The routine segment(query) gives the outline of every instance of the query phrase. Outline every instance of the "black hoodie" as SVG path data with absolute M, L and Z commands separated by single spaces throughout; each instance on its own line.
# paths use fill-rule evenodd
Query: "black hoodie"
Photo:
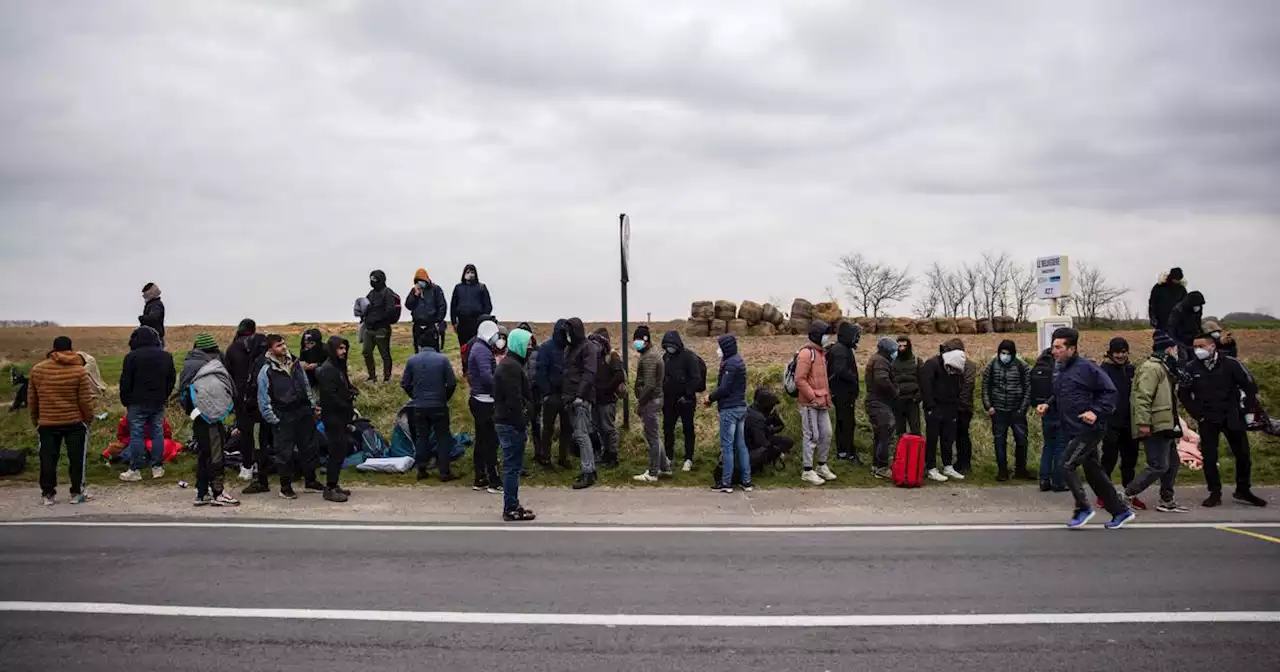
M 487 286 L 479 281 L 475 265 L 467 264 L 464 268 L 461 281 L 455 286 L 450 303 L 450 321 L 455 327 L 460 319 L 478 320 L 482 316 L 492 314 L 493 308 Z M 476 274 L 475 280 L 469 282 L 465 278 L 468 271 Z
M 893 360 L 893 369 L 894 381 L 899 391 L 898 400 L 905 403 L 920 403 L 922 399 L 922 394 L 920 382 L 922 363 L 914 354 L 912 341 L 908 338 L 899 338 L 898 343 L 906 343 L 907 347 L 905 352 L 900 350 L 897 358 Z
M 679 333 L 673 330 L 665 333 L 662 340 L 664 367 L 663 396 L 665 401 L 672 403 L 680 400 L 690 404 L 703 387 L 702 367 L 696 355 L 686 348 Z M 675 352 L 669 352 L 667 348 L 673 348 Z
M 386 274 L 380 270 L 375 270 L 370 274 L 372 289 L 367 295 L 369 305 L 365 312 L 364 323 L 368 330 L 376 330 L 388 328 L 395 322 L 395 306 L 399 300 L 395 293 L 386 286 Z
M 159 335 L 152 327 L 142 326 L 133 331 L 130 340 L 130 352 L 124 359 L 120 382 L 120 399 L 123 406 L 138 405 L 153 408 L 163 407 L 175 389 L 177 377 L 172 355 L 161 348 Z
M 768 389 L 760 388 L 755 392 L 753 404 L 748 408 L 744 422 L 745 436 L 749 452 L 768 447 L 772 438 L 784 429 L 784 424 L 776 412 L 779 401 L 778 397 Z
M 310 349 L 300 348 L 298 359 L 305 364 L 316 364 L 317 368 L 325 362 L 328 356 L 322 333 L 319 329 L 313 328 L 305 331 L 302 337 L 303 345 L 310 338 L 316 345 Z M 307 370 L 306 374 L 309 382 L 314 388 L 317 384 L 316 370 Z
M 237 393 L 237 399 L 243 403 L 248 390 L 249 370 L 255 355 L 251 353 L 251 342 L 259 335 L 255 334 L 248 334 L 237 337 L 225 350 L 224 363 L 234 383 Z
M 319 402 L 323 417 L 330 421 L 327 425 L 340 423 L 345 426 L 355 414 L 353 404 L 356 393 L 355 388 L 350 384 L 347 368 L 347 359 L 337 357 L 338 347 L 346 346 L 349 354 L 350 348 L 349 341 L 336 335 L 329 338 L 327 344 L 316 348 L 325 352 L 323 363 L 315 372 L 316 385 Z
M 1203 307 L 1205 303 L 1204 295 L 1198 291 L 1192 291 L 1180 302 L 1173 309 L 1169 317 L 1169 335 L 1182 345 L 1189 348 L 1196 337 L 1202 334 L 1201 320 Z
M 832 396 L 852 401 L 859 397 L 859 374 L 855 359 L 855 352 L 861 329 L 855 324 L 842 321 L 837 330 L 837 338 L 835 343 L 831 345 L 826 354 L 827 372 Z
M 587 338 L 583 322 L 577 317 L 567 320 L 568 348 L 565 353 L 563 378 L 561 391 L 563 400 L 567 404 L 577 398 L 589 403 L 595 403 L 596 376 L 599 358 L 596 344 Z

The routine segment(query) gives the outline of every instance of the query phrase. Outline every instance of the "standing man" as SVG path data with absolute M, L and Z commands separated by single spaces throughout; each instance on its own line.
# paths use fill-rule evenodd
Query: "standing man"
M 533 415 L 531 386 L 525 369 L 532 333 L 523 327 L 511 331 L 507 341 L 507 354 L 498 365 L 494 378 L 494 409 L 493 418 L 497 435 L 503 454 L 502 464 L 503 520 L 509 522 L 534 520 L 536 516 L 532 510 L 521 506 L 519 500 L 520 477 L 522 472 L 529 416 Z
M 328 354 L 322 332 L 317 328 L 311 328 L 304 331 L 301 340 L 301 351 L 298 357 L 307 376 L 309 384 L 315 389 L 318 385 L 316 371 L 326 361 Z
M 821 320 L 814 320 L 811 324 L 807 342 L 796 355 L 795 381 L 797 390 L 797 400 L 802 426 L 803 447 L 802 452 L 803 468 L 801 481 L 817 486 L 837 478 L 827 465 L 831 441 L 831 422 L 829 412 L 831 399 L 822 340 L 828 329 L 827 323 Z M 817 467 L 814 466 L 814 451 L 817 447 Z
M 1103 470 L 1099 460 L 1098 448 L 1106 431 L 1106 422 L 1116 406 L 1116 389 L 1109 377 L 1094 363 L 1078 356 L 1078 332 L 1070 328 L 1060 328 L 1053 333 L 1052 352 L 1058 369 L 1053 381 L 1053 396 L 1049 403 L 1038 407 L 1037 413 L 1057 413 L 1066 444 L 1063 460 L 1064 478 L 1075 499 L 1075 511 L 1067 527 L 1074 529 L 1082 528 L 1095 514 L 1087 496 L 1077 470 L 1083 468 L 1088 483 L 1113 518 L 1105 525 L 1107 529 L 1119 529 L 1137 516 L 1122 500 Z
M 1183 404 L 1196 420 L 1201 439 L 1200 446 L 1204 461 L 1204 473 L 1210 494 L 1202 506 L 1215 507 L 1220 505 L 1222 485 L 1218 464 L 1219 440 L 1224 435 L 1235 459 L 1236 487 L 1233 497 L 1238 501 L 1261 507 L 1266 505 L 1266 501 L 1253 494 L 1251 488 L 1251 457 L 1241 401 L 1249 408 L 1257 407 L 1257 385 L 1246 369 L 1237 360 L 1218 353 L 1214 339 L 1208 334 L 1200 334 L 1194 340 L 1194 359 L 1185 367 L 1191 378 L 1190 384 L 1181 390 Z
M 925 362 L 921 368 L 921 388 L 926 424 L 926 476 L 934 482 L 945 482 L 950 479 L 963 480 L 964 476 L 953 467 L 953 448 L 955 444 L 965 363 L 965 353 L 961 350 L 947 350 L 944 344 L 943 352 Z M 941 449 L 943 468 L 938 469 L 938 454 Z
M 723 468 L 720 475 L 720 481 L 713 489 L 731 495 L 735 465 L 740 476 L 743 489 L 748 492 L 753 491 L 749 454 L 746 443 L 745 432 L 747 369 L 745 362 L 738 352 L 736 337 L 730 333 L 718 337 L 717 353 L 720 363 L 717 387 L 706 398 L 705 405 L 709 407 L 714 403 L 718 405 L 719 417 L 719 433 L 722 452 Z
M 552 337 L 538 349 L 535 386 L 543 394 L 541 432 L 535 450 L 535 461 L 546 471 L 554 469 L 551 459 L 551 442 L 558 429 L 559 442 L 558 467 L 565 469 L 572 468 L 568 461 L 568 444 L 571 434 L 572 419 L 561 395 L 563 384 L 565 357 L 568 346 L 568 322 L 562 318 L 554 324 Z
M 303 472 L 305 491 L 321 493 L 325 487 L 316 480 L 314 445 L 316 411 L 313 404 L 312 391 L 300 362 L 289 353 L 284 337 L 278 334 L 270 334 L 267 338 L 268 351 L 265 357 L 265 365 L 258 374 L 257 385 L 259 408 L 264 419 L 272 428 L 274 460 L 281 487 L 280 497 L 291 500 L 298 498 L 292 486 L 295 460 Z M 260 475 L 259 479 L 265 482 L 265 475 Z
M 1174 489 L 1180 465 L 1177 443 L 1183 434 L 1177 404 L 1175 370 L 1178 366 L 1176 342 L 1164 332 L 1157 331 L 1154 336 L 1153 353 L 1137 368 L 1131 387 L 1131 423 L 1134 437 L 1142 440 L 1147 456 L 1147 467 L 1123 489 L 1125 498 L 1131 502 L 1136 501 L 1137 496 L 1159 480 L 1160 486 L 1160 499 L 1156 511 L 1171 513 L 1187 513 L 1188 509 L 1175 502 Z
M 246 317 L 238 324 L 235 340 L 225 349 L 224 364 L 235 386 L 235 424 L 234 435 L 238 436 L 241 449 L 242 465 L 239 474 L 240 480 L 248 481 L 254 478 L 256 460 L 255 429 L 256 423 L 249 397 L 250 368 L 254 358 L 251 348 L 251 340 L 256 334 L 256 321 Z
M 901 393 L 894 379 L 893 363 L 899 352 L 898 347 L 894 340 L 886 337 L 878 340 L 876 351 L 867 362 L 865 375 L 867 390 L 866 410 L 873 429 L 874 447 L 872 473 L 875 478 L 892 479 L 892 471 L 889 465 L 894 436 L 895 406 Z
M 192 429 L 198 452 L 195 506 L 238 506 L 240 502 L 224 491 L 224 473 L 223 458 L 227 432 L 222 420 L 232 412 L 235 401 L 235 387 L 231 376 L 222 361 L 222 355 L 213 337 L 205 332 L 196 336 L 193 346 L 185 358 L 179 385 L 179 401 L 181 409 L 192 416 Z
M 329 338 L 326 347 L 328 355 L 325 361 L 316 372 L 319 405 L 329 444 L 326 465 L 326 483 L 323 497 L 327 502 L 342 503 L 348 501 L 350 492 L 339 486 L 341 469 L 350 449 L 350 432 L 348 428 L 353 423 L 355 413 L 354 402 L 359 390 L 350 383 L 347 367 L 349 352 L 349 342 L 340 336 L 334 335 Z
M 130 352 L 124 359 L 120 381 L 120 400 L 127 410 L 130 428 L 130 469 L 120 474 L 119 479 L 130 483 L 142 480 L 141 470 L 150 464 L 153 478 L 160 478 L 164 476 L 163 447 L 164 443 L 163 430 L 164 407 L 176 384 L 177 378 L 172 355 L 163 350 L 160 338 L 151 326 L 141 326 L 134 331 L 130 339 Z M 148 437 L 152 443 L 152 452 L 149 461 L 145 443 Z
M 1110 479 L 1119 462 L 1122 486 L 1127 486 L 1134 480 L 1139 453 L 1139 446 L 1131 428 L 1131 397 L 1135 368 L 1130 361 L 1128 341 L 1117 336 L 1110 341 L 1107 354 L 1101 364 L 1101 368 L 1109 377 L 1117 390 L 1115 409 L 1108 420 L 1107 429 L 1102 446 L 1101 465 Z M 1135 498 L 1128 502 L 1133 509 L 1146 510 L 1146 505 L 1141 499 Z
M 688 472 L 692 470 L 695 444 L 695 427 L 694 418 L 698 394 L 705 391 L 705 375 L 701 361 L 696 354 L 686 348 L 679 333 L 673 330 L 668 332 L 662 337 L 664 372 L 662 395 L 663 399 L 662 418 L 664 447 L 669 461 L 674 461 L 675 441 L 675 429 L 677 421 L 681 423 L 684 442 L 684 460 L 681 471 Z
M 498 438 L 494 422 L 494 379 L 497 363 L 494 351 L 503 349 L 506 344 L 495 321 L 487 319 L 478 325 L 477 336 L 467 343 L 467 360 L 469 364 L 465 369 L 470 392 L 468 405 L 474 421 L 475 433 L 473 490 L 499 494 L 501 490 L 501 479 L 497 470 Z
M 1039 491 L 1065 492 L 1067 488 L 1063 477 L 1062 466 L 1062 457 L 1065 447 L 1065 442 L 1061 429 L 1061 425 L 1056 414 L 1039 412 L 1040 406 L 1047 408 L 1053 396 L 1053 384 L 1057 368 L 1051 347 L 1041 353 L 1031 371 L 1031 404 L 1035 406 L 1041 418 L 1043 441 L 1039 473 Z
M 479 281 L 476 267 L 472 264 L 467 264 L 464 268 L 461 280 L 454 288 L 450 304 L 450 319 L 457 335 L 460 348 L 466 345 L 475 337 L 482 316 L 492 315 L 492 304 L 487 286 Z M 468 363 L 466 352 L 462 352 L 463 370 L 465 376 Z
M 440 338 L 429 330 L 420 335 L 419 352 L 409 359 L 402 374 L 401 387 L 410 398 L 408 405 L 411 409 L 411 427 L 416 450 L 417 478 L 422 481 L 428 477 L 427 466 L 430 456 L 430 448 L 434 441 L 437 468 L 441 482 L 456 480 L 450 466 L 454 442 L 450 426 L 449 402 L 456 390 L 457 381 L 452 365 L 446 356 L 435 350 Z
M 859 394 L 859 376 L 855 355 L 861 331 L 855 323 L 843 322 L 838 327 L 835 341 L 826 352 L 826 362 L 830 380 L 831 398 L 835 416 L 835 436 L 837 459 L 850 459 L 856 464 L 862 464 L 854 443 L 856 423 L 856 404 Z
M 448 305 L 442 288 L 431 280 L 426 268 L 418 268 L 414 276 L 414 285 L 404 300 L 404 307 L 410 311 L 412 322 L 412 333 L 415 355 L 418 351 L 422 333 L 429 329 L 435 332 L 442 340 L 437 346 L 437 350 L 443 349 L 443 339 L 448 311 Z
M 41 502 L 47 506 L 55 504 L 58 465 L 62 443 L 66 444 L 69 463 L 69 479 L 72 504 L 84 504 L 88 498 L 84 491 L 86 484 L 84 471 L 88 442 L 88 428 L 93 419 L 93 400 L 92 387 L 82 359 L 73 349 L 71 338 L 60 336 L 53 341 L 53 348 L 45 360 L 34 366 L 29 375 L 27 397 L 32 423 L 36 427 L 39 441 Z M 161 419 L 157 419 L 157 431 L 162 430 Z
M 144 300 L 144 309 L 138 320 L 140 326 L 148 326 L 156 332 L 160 342 L 160 347 L 164 348 L 165 328 L 165 307 L 161 299 L 161 288 L 154 283 L 145 283 L 142 292 L 142 296 Z
M 914 355 L 912 340 L 904 335 L 897 338 L 897 355 L 893 362 L 894 381 L 899 391 L 894 407 L 897 435 L 908 433 L 921 436 L 920 406 L 922 399 L 920 383 L 921 360 Z
M 657 482 L 660 476 L 670 476 L 672 472 L 672 463 L 663 445 L 661 434 L 660 415 L 664 402 L 665 361 L 662 355 L 652 347 L 651 334 L 648 326 L 641 325 L 634 331 L 632 347 L 640 354 L 634 390 L 648 450 L 648 470 L 634 477 L 637 482 Z
M 971 432 L 971 424 L 974 413 L 978 366 L 972 359 L 968 358 L 966 353 L 961 379 L 961 385 L 957 416 L 956 435 L 956 453 L 955 470 L 962 474 L 967 474 L 971 470 L 973 450 Z M 964 352 L 964 345 L 959 338 L 948 341 L 951 349 L 955 351 Z
M 620 353 L 611 347 L 610 338 L 606 328 L 601 327 L 595 331 L 592 337 L 599 354 L 596 378 L 596 398 L 593 414 L 593 425 L 602 445 L 601 466 L 605 468 L 616 468 L 618 464 L 618 454 L 620 443 L 620 436 L 617 427 L 616 413 L 619 394 L 626 394 L 626 372 L 623 366 Z
M 373 355 L 375 347 L 381 355 L 384 384 L 390 381 L 392 362 L 390 351 L 391 330 L 398 317 L 400 309 L 400 299 L 386 284 L 386 274 L 381 270 L 374 270 L 369 277 L 371 289 L 366 297 L 369 303 L 364 313 L 363 323 L 365 334 L 362 351 L 370 383 L 377 380 Z
M 1172 311 L 1187 295 L 1187 291 L 1182 268 L 1175 267 L 1160 277 L 1159 281 L 1151 290 L 1148 309 L 1149 319 L 1152 328 L 1157 331 L 1170 332 L 1170 316 Z
M 1015 443 L 1015 479 L 1035 480 L 1027 468 L 1028 430 L 1026 415 L 1030 404 L 1031 385 L 1030 368 L 1017 355 L 1016 342 L 1006 339 L 1000 343 L 997 356 L 988 364 L 982 377 L 982 392 L 983 406 L 991 419 L 998 470 L 997 481 L 1009 481 L 1007 453 L 1008 434 L 1011 429 Z
M 581 471 L 573 486 L 574 490 L 589 488 L 596 483 L 596 469 L 590 435 L 592 424 L 592 409 L 595 399 L 595 389 L 598 355 L 596 345 L 586 337 L 585 328 L 581 320 L 575 317 L 567 320 L 568 347 L 564 357 L 564 371 L 561 392 L 561 399 L 572 420 L 572 437 L 580 453 Z
M 1200 334 L 1204 333 L 1201 324 L 1202 313 L 1205 302 L 1203 294 L 1198 291 L 1192 291 L 1180 302 L 1173 309 L 1169 318 L 1169 334 L 1180 344 L 1183 362 L 1190 361 L 1192 356 L 1193 342 Z

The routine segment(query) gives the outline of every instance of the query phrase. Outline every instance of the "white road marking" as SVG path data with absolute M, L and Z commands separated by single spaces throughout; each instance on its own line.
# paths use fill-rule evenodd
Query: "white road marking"
M 653 614 L 579 614 L 456 612 L 264 608 L 233 608 L 109 603 L 0 601 L 0 612 L 80 614 L 122 616 L 160 616 L 177 617 L 399 622 L 406 623 L 638 627 L 723 627 L 756 628 L 1039 625 L 1153 624 L 1174 623 L 1280 623 L 1280 611 L 1192 612 L 1149 612 L 981 614 L 857 615 L 795 615 L 789 616 Z
M 0 527 L 72 527 L 285 530 L 392 532 L 548 532 L 698 533 L 713 532 L 746 533 L 866 533 L 889 532 L 966 532 L 1060 530 L 1066 527 L 1061 523 L 1026 524 L 821 525 L 817 526 L 746 526 L 726 525 L 712 526 L 690 525 L 668 526 L 596 525 L 502 525 L 394 524 L 258 522 L 210 521 L 113 521 L 48 520 L 44 521 L 0 521 Z M 1226 526 L 1247 529 L 1280 528 L 1280 522 L 1181 522 L 1177 523 L 1136 523 L 1126 526 L 1126 530 L 1143 529 L 1214 529 Z M 1090 529 L 1102 530 L 1102 525 L 1094 525 Z

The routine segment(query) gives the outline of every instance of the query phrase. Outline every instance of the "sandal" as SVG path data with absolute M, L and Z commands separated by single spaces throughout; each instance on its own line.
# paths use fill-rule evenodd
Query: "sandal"
M 503 514 L 503 520 L 508 522 L 527 521 L 531 521 L 536 518 L 535 513 L 531 510 L 520 507 L 513 511 L 505 512 Z

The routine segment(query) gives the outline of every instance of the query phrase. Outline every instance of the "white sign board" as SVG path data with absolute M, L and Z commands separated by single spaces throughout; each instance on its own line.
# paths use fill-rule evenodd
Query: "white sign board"
M 1037 258 L 1035 271 L 1037 283 L 1036 292 L 1036 298 L 1041 300 L 1058 299 L 1063 298 L 1070 294 L 1069 262 L 1066 254 Z
M 631 228 L 629 216 L 624 213 L 621 217 L 622 254 L 624 263 L 629 263 L 629 248 L 631 233 Z
M 1054 316 L 1037 319 L 1037 332 L 1038 336 L 1039 352 L 1042 352 L 1052 346 L 1052 335 L 1056 329 L 1067 327 L 1068 328 L 1073 327 L 1073 319 L 1069 316 Z

